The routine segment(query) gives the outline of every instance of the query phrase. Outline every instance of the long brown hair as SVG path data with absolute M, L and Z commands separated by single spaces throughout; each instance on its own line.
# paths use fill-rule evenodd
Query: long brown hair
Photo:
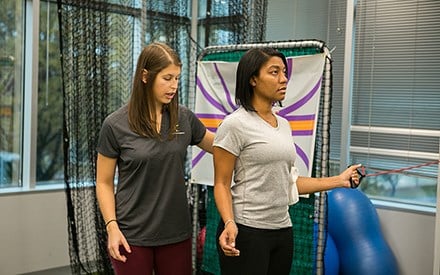
M 131 130 L 140 135 L 146 137 L 160 138 L 160 134 L 157 130 L 156 125 L 156 110 L 152 88 L 158 73 L 171 64 L 181 67 L 181 62 L 176 52 L 167 45 L 162 43 L 155 42 L 145 47 L 142 51 L 138 59 L 130 98 L 128 106 L 128 120 Z M 168 111 L 170 115 L 170 127 L 168 135 L 169 140 L 173 138 L 178 122 L 178 94 L 177 90 L 175 95 L 169 104 L 165 105 L 161 112 Z M 143 69 L 148 71 L 146 84 L 142 81 Z

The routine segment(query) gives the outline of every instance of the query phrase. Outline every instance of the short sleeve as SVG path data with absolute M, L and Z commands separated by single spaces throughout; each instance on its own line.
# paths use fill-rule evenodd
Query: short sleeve
M 183 113 L 184 112 L 190 124 L 191 130 L 191 145 L 195 145 L 200 143 L 203 139 L 206 133 L 206 128 L 205 126 L 200 120 L 192 111 L 187 108 L 183 106 L 179 107 Z
M 243 147 L 243 137 L 242 132 L 239 126 L 239 120 L 232 118 L 226 118 L 219 126 L 216 133 L 214 140 L 213 146 L 219 147 L 231 153 L 236 156 L 239 156 L 240 152 Z
M 110 124 L 108 119 L 106 119 L 103 124 L 99 134 L 97 149 L 98 152 L 103 155 L 112 158 L 117 158 L 120 154 L 120 150 L 119 145 L 116 138 L 115 137 L 111 124 Z

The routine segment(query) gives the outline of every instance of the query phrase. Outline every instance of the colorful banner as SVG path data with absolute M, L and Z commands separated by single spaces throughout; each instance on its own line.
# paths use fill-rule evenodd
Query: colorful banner
M 322 78 L 325 60 L 325 54 L 312 55 L 293 57 L 287 57 L 288 64 L 289 80 L 285 99 L 282 103 L 283 107 L 276 107 L 276 112 L 288 120 L 290 124 L 297 155 L 295 166 L 299 169 L 300 175 L 305 176 L 311 176 L 311 172 L 314 153 L 315 138 Z M 218 126 L 225 116 L 234 111 L 237 107 L 235 103 L 235 75 L 238 62 L 208 61 L 202 61 L 197 64 L 197 71 L 195 113 L 209 130 L 216 132 Z M 192 154 L 192 162 L 191 183 L 213 185 L 213 166 L 212 155 L 201 150 L 193 145 Z

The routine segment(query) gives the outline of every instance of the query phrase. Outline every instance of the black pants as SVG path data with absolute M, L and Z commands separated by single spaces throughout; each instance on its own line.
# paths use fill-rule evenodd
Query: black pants
M 290 274 L 293 256 L 293 235 L 291 227 L 287 228 L 273 230 L 265 229 L 259 229 L 237 224 L 238 230 L 238 234 L 236 240 L 236 247 L 240 252 L 240 256 L 235 257 L 225 256 L 218 243 L 218 239 L 224 228 L 223 222 L 220 222 L 217 231 L 217 249 L 219 256 L 221 271 L 223 275 L 280 275 Z

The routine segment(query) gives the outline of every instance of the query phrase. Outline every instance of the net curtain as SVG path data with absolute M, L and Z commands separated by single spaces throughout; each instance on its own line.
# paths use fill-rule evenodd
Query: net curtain
M 98 208 L 95 192 L 95 177 L 96 147 L 99 130 L 103 121 L 107 114 L 124 100 L 123 96 L 130 87 L 130 78 L 132 67 L 132 38 L 125 42 L 124 38 L 131 21 L 126 18 L 114 16 L 110 11 L 115 6 L 97 1 L 64 1 L 58 0 L 58 9 L 60 29 L 60 39 L 63 85 L 63 110 L 64 168 L 69 240 L 69 251 L 72 274 L 91 274 L 97 272 L 104 274 L 112 274 L 111 264 L 106 252 L 106 236 L 103 221 Z M 113 95 L 109 92 L 113 89 L 119 90 L 119 95 Z

